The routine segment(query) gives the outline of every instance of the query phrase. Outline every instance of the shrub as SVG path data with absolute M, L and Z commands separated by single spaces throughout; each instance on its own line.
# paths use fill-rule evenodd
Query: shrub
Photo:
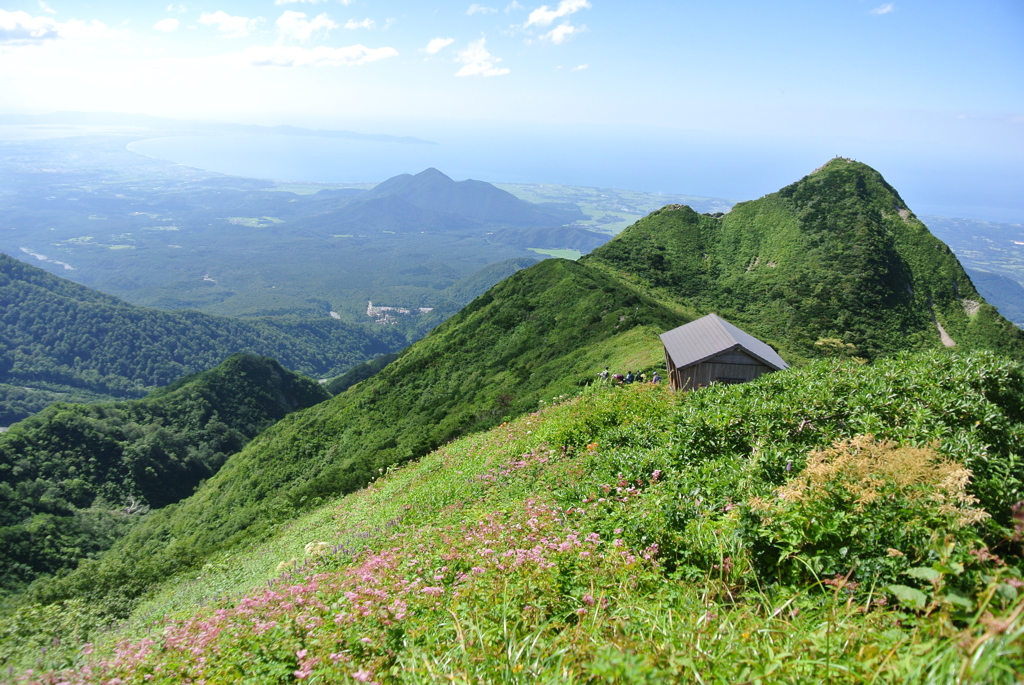
M 983 548 L 978 524 L 990 517 L 967 490 L 972 474 L 967 468 L 938 454 L 935 446 L 913 447 L 875 439 L 873 435 L 862 435 L 834 442 L 830 448 L 812 451 L 805 467 L 794 479 L 776 489 L 772 498 L 751 497 L 744 506 L 745 526 L 741 529 L 750 546 L 758 573 L 767 580 L 796 585 L 814 582 L 828 576 L 869 579 L 874 583 L 896 581 L 908 568 L 938 561 L 977 565 L 977 551 Z

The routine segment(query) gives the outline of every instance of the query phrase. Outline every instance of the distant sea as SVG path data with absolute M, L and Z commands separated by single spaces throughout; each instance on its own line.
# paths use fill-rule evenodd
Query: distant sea
M 724 198 L 736 201 L 754 199 L 796 181 L 836 155 L 855 158 L 878 169 L 916 212 L 1002 222 L 1024 222 L 1024 165 L 1001 166 L 976 160 L 950 159 L 935 151 L 853 141 L 747 141 L 692 134 L 607 137 L 588 133 L 519 132 L 474 132 L 434 137 L 431 144 L 387 141 L 372 141 L 285 135 L 186 135 L 139 140 L 128 145 L 132 151 L 214 172 L 265 179 L 334 183 L 378 182 L 397 174 L 418 172 L 433 166 L 457 180 L 472 178 L 491 182 L 548 183 Z

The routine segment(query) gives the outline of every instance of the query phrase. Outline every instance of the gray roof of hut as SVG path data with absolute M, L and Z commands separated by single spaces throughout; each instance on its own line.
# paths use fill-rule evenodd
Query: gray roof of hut
M 702 362 L 723 352 L 740 348 L 770 367 L 779 370 L 788 368 L 788 364 L 770 346 L 745 332 L 714 314 L 710 314 L 662 334 L 661 339 L 674 364 L 679 368 Z

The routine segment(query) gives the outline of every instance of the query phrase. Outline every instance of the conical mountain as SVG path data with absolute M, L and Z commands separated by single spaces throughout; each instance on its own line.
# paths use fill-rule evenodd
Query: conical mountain
M 951 250 L 928 230 L 877 171 L 861 163 L 837 157 L 796 183 L 754 201 L 740 203 L 724 216 L 699 215 L 686 206 L 668 206 L 646 217 L 581 261 L 589 266 L 608 269 L 660 297 L 704 311 L 714 311 L 778 347 L 788 359 L 797 360 L 820 355 L 829 346 L 815 343 L 831 340 L 856 347 L 855 354 L 870 358 L 907 349 L 949 346 L 992 349 L 1016 356 L 1024 355 L 1021 332 L 983 300 Z
M 415 175 L 403 174 L 386 180 L 360 196 L 359 202 L 388 197 L 400 198 L 421 209 L 448 215 L 456 215 L 488 226 L 547 227 L 557 226 L 585 217 L 577 208 L 570 206 L 550 206 L 531 204 L 489 183 L 470 179 L 457 182 L 435 168 L 429 168 Z

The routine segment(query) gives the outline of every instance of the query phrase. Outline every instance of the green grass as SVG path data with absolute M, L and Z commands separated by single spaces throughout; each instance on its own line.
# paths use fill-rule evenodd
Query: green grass
M 294 520 L 262 543 L 214 556 L 205 567 L 164 587 L 136 610 L 128 624 L 113 632 L 96 634 L 91 657 L 63 647 L 39 656 L 45 635 L 9 620 L 1 629 L 20 637 L 23 653 L 11 653 L 11 638 L 0 642 L 12 664 L 39 658 L 45 669 L 70 664 L 89 681 L 178 682 L 182 679 L 341 682 L 364 678 L 381 682 L 820 682 L 853 683 L 1013 682 L 1024 663 L 1024 604 L 1007 582 L 1019 583 L 1019 555 L 1003 546 L 1004 567 L 968 553 L 996 529 L 960 529 L 955 548 L 939 549 L 903 547 L 905 569 L 957 557 L 966 569 L 936 572 L 948 582 L 974 578 L 962 591 L 973 605 L 967 614 L 938 603 L 922 611 L 903 608 L 857 557 L 846 557 L 848 571 L 796 586 L 773 582 L 762 572 L 745 518 L 749 501 L 801 472 L 803 455 L 838 438 L 870 431 L 903 444 L 926 444 L 939 435 L 942 454 L 969 463 L 976 448 L 1020 432 L 1018 410 L 1024 382 L 1020 366 L 991 357 L 939 354 L 900 358 L 871 367 L 829 362 L 770 375 L 745 386 L 714 387 L 681 396 L 650 385 L 619 388 L 600 386 L 496 428 L 452 442 L 406 467 L 388 469 L 372 485 Z M 67 623 L 27 610 L 21 618 L 68 631 Z M 988 415 L 992 434 L 974 436 L 975 417 Z M 910 499 L 892 517 L 915 517 Z M 1013 457 L 997 450 L 987 455 L 990 464 Z M 953 531 L 949 518 L 936 529 L 939 538 Z M 974 485 L 984 482 L 984 470 L 976 467 Z M 1002 497 L 1021 497 L 1019 483 Z M 992 507 L 1002 500 L 977 491 Z M 838 514 L 857 516 L 853 505 Z
M 582 253 L 576 250 L 570 249 L 553 249 L 531 248 L 526 248 L 530 251 L 540 254 L 552 257 L 566 259 L 574 261 L 578 260 L 582 255 Z
M 420 456 L 462 434 L 494 426 L 506 418 L 535 410 L 539 402 L 580 391 L 607 365 L 619 370 L 653 370 L 661 361 L 658 332 L 687 320 L 652 300 L 571 261 L 552 259 L 518 272 L 461 311 L 374 376 L 321 405 L 291 415 L 255 439 L 187 500 L 154 513 L 97 564 L 84 565 L 65 577 L 37 584 L 29 591 L 34 600 L 49 603 L 88 593 L 115 616 L 123 616 L 149 587 L 177 573 L 190 571 L 221 551 L 260 540 L 289 519 L 331 497 L 360 488 L 381 470 Z

